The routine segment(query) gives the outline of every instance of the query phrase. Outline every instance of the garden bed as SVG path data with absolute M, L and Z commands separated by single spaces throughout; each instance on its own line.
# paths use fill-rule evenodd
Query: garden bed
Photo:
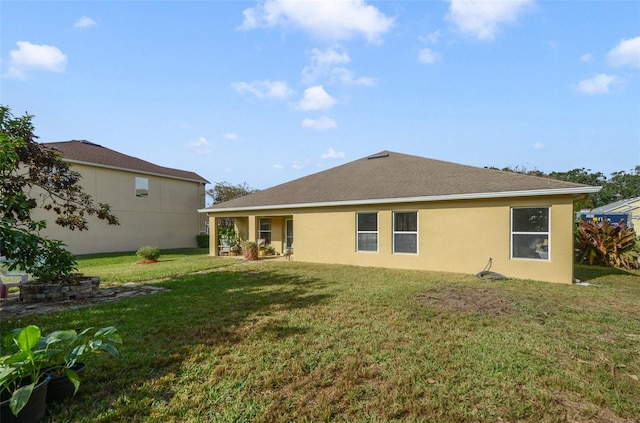
M 20 297 L 22 301 L 26 303 L 39 302 L 44 302 L 68 300 L 79 300 L 91 297 L 99 293 L 100 277 L 88 277 L 72 284 L 61 283 L 55 284 L 45 284 L 29 283 L 20 285 Z

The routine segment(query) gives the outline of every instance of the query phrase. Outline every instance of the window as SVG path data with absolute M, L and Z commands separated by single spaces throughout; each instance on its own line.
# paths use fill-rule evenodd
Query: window
M 549 260 L 549 241 L 550 237 L 549 224 L 549 207 L 538 207 L 536 208 L 513 208 L 511 211 L 511 254 L 512 258 L 523 258 Z
M 148 178 L 136 177 L 135 178 L 135 193 L 136 197 L 148 197 L 149 191 L 148 192 L 149 187 Z
M 417 254 L 418 225 L 417 216 L 417 212 L 393 212 L 393 253 L 402 253 Z
M 377 213 L 357 213 L 357 251 L 369 251 L 378 252 L 378 217 Z
M 264 239 L 265 244 L 270 244 L 271 242 L 271 219 L 269 218 L 260 218 L 259 221 L 259 228 L 258 239 Z

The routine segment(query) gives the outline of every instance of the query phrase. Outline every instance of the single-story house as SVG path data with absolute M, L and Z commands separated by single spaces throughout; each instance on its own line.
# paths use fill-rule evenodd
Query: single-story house
M 55 149 L 72 168 L 81 174 L 80 184 L 85 192 L 90 195 L 95 203 L 108 203 L 111 207 L 111 212 L 119 218 L 120 226 L 109 225 L 92 216 L 88 218 L 90 230 L 80 231 L 60 227 L 54 223 L 55 213 L 41 209 L 34 210 L 34 219 L 50 221 L 42 234 L 50 238 L 63 241 L 73 254 L 83 254 L 109 252 L 136 251 L 142 246 L 151 245 L 161 248 L 189 248 L 197 246 L 196 236 L 206 230 L 206 220 L 196 211 L 205 206 L 205 187 L 207 180 L 192 172 L 164 167 L 124 154 L 85 140 L 72 141 L 44 143 L 46 147 Z
M 591 209 L 583 209 L 578 213 L 587 217 L 607 216 L 616 215 L 619 219 L 619 215 L 627 215 L 629 226 L 635 228 L 637 233 L 640 226 L 640 197 L 633 197 L 635 198 L 626 199 L 610 203 L 606 205 Z
M 217 227 L 217 219 L 233 218 L 242 240 L 264 239 L 282 253 L 290 247 L 298 261 L 477 274 L 492 260 L 492 270 L 513 278 L 569 283 L 573 281 L 574 250 L 573 231 L 574 224 L 573 203 L 575 199 L 597 192 L 600 188 L 562 181 L 452 163 L 388 151 L 379 153 L 239 198 L 199 210 L 209 216 L 211 228 Z M 218 255 L 218 240 L 211 236 L 210 255 Z

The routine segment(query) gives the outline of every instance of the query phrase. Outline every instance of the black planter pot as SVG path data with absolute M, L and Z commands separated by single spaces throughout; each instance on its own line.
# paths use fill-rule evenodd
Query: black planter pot
M 7 400 L 0 402 L 0 422 L 5 423 L 38 423 L 43 419 L 46 411 L 46 403 L 48 383 L 50 379 L 47 377 L 35 386 L 28 401 L 21 411 L 15 416 L 9 407 L 9 400 Z
M 67 375 L 49 374 L 50 380 L 47 390 L 46 401 L 47 403 L 56 402 L 61 402 L 74 395 L 74 384 L 68 379 Z M 85 363 L 76 363 L 71 367 L 79 376 L 85 370 Z

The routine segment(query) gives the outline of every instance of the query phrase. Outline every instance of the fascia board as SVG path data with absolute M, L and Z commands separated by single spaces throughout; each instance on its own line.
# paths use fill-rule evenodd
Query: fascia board
M 203 213 L 236 212 L 241 211 L 270 210 L 280 209 L 309 208 L 344 206 L 402 203 L 427 202 L 446 201 L 503 198 L 514 197 L 524 197 L 566 195 L 578 195 L 596 193 L 603 187 L 580 187 L 578 188 L 569 188 L 534 190 L 513 191 L 482 193 L 458 194 L 447 195 L 376 199 L 374 199 L 322 202 L 291 204 L 282 204 L 255 206 L 238 207 L 220 208 L 210 209 L 212 208 L 199 209 L 198 212 Z

